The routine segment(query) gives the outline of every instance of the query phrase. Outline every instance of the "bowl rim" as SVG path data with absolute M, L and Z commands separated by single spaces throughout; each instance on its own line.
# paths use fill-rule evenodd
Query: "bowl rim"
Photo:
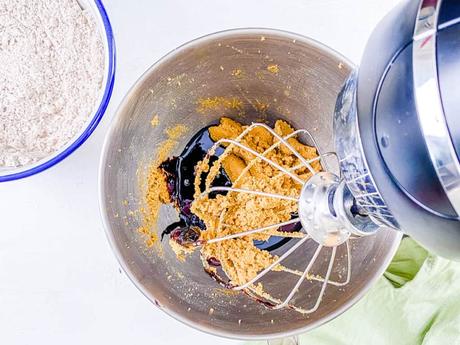
M 389 249 L 388 254 L 382 265 L 376 273 L 355 296 L 347 301 L 333 312 L 326 316 L 303 327 L 283 333 L 278 332 L 261 335 L 251 335 L 219 330 L 200 324 L 199 319 L 195 322 L 184 317 L 180 314 L 161 305 L 150 292 L 146 290 L 142 284 L 129 269 L 115 240 L 113 233 L 110 228 L 109 218 L 104 197 L 105 193 L 103 181 L 108 151 L 111 139 L 115 131 L 115 125 L 122 111 L 125 107 L 130 97 L 135 94 L 139 86 L 165 61 L 184 50 L 211 39 L 240 34 L 268 35 L 272 34 L 300 41 L 319 48 L 325 52 L 334 56 L 352 69 L 356 67 L 350 60 L 335 50 L 316 40 L 300 34 L 284 30 L 259 27 L 245 27 L 222 30 L 204 35 L 186 42 L 168 52 L 151 65 L 134 83 L 123 98 L 112 119 L 105 137 L 100 158 L 98 179 L 99 197 L 99 206 L 106 237 L 119 265 L 132 283 L 151 303 L 176 320 L 196 330 L 212 335 L 234 340 L 243 340 L 248 341 L 277 339 L 294 336 L 307 332 L 337 317 L 347 310 L 363 297 L 383 274 L 391 261 L 398 247 L 403 234 L 399 232 L 395 232 L 394 242 Z
M 27 166 L 14 169 L 9 174 L 7 170 L 5 175 L 0 175 L 0 182 L 17 180 L 37 174 L 57 164 L 67 157 L 85 142 L 93 132 L 100 122 L 108 106 L 112 93 L 114 85 L 116 64 L 116 53 L 114 36 L 111 24 L 104 6 L 101 0 L 92 0 L 96 6 L 97 10 L 94 14 L 98 13 L 103 24 L 105 35 L 105 40 L 107 44 L 106 52 L 107 64 L 107 70 L 106 72 L 107 78 L 103 93 L 100 99 L 100 103 L 91 120 L 82 133 L 75 139 L 67 144 L 65 149 L 51 155 L 49 159 L 45 157 L 43 162 L 36 165 L 32 165 L 29 169 Z M 20 171 L 14 172 L 17 169 L 21 169 Z

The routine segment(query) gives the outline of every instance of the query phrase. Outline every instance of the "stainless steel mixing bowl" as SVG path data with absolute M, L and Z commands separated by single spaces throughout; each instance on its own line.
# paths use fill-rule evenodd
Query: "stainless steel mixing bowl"
M 170 154 L 178 154 L 194 133 L 204 126 L 214 123 L 223 115 L 234 116 L 247 123 L 278 118 L 286 119 L 298 128 L 306 128 L 313 133 L 322 150 L 333 150 L 332 115 L 337 95 L 352 66 L 346 59 L 330 49 L 310 39 L 290 33 L 263 29 L 246 29 L 220 32 L 190 42 L 168 54 L 146 72 L 129 92 L 120 106 L 106 139 L 100 170 L 100 186 L 101 208 L 107 234 L 115 254 L 126 273 L 142 293 L 157 306 L 175 318 L 200 330 L 221 336 L 249 339 L 265 339 L 290 335 L 309 330 L 337 316 L 357 301 L 383 272 L 391 259 L 400 240 L 400 234 L 383 228 L 376 236 L 353 240 L 351 282 L 343 288 L 328 286 L 322 303 L 315 313 L 306 316 L 291 310 L 270 310 L 241 293 L 232 293 L 222 288 L 204 272 L 197 253 L 184 263 L 178 261 L 166 242 L 148 249 L 137 229 L 142 223 L 138 210 L 143 204 L 146 171 L 155 157 L 158 147 L 167 137 L 164 130 L 181 123 L 189 129 L 179 140 L 178 145 Z M 216 96 L 234 97 L 244 102 L 243 111 L 223 107 L 216 110 L 197 112 L 198 100 Z M 297 278 L 272 274 L 265 286 L 278 295 L 287 295 Z M 302 286 L 294 301 L 297 306 L 311 307 L 320 285 L 309 283 Z M 174 221 L 178 215 L 169 207 L 163 207 L 158 222 L 158 232 Z M 314 247 L 313 242 L 289 258 L 290 263 L 305 265 Z M 344 275 L 344 253 L 339 251 L 339 260 L 332 275 Z M 313 271 L 324 274 L 328 258 L 326 250 Z M 160 123 L 155 128 L 149 123 L 155 114 L 159 115 Z

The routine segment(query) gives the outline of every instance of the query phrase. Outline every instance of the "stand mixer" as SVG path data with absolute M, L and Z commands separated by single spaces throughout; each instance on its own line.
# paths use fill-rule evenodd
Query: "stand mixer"
M 456 86 L 460 81 L 460 2 L 447 0 L 441 1 L 406 1 L 385 18 L 371 37 L 358 73 L 352 73 L 339 94 L 334 115 L 335 146 L 343 178 L 329 173 L 319 173 L 305 183 L 299 199 L 299 214 L 303 227 L 316 242 L 328 246 L 339 246 L 352 234 L 359 236 L 372 234 L 382 226 L 404 231 L 441 256 L 460 259 L 460 133 L 458 129 L 460 107 L 454 96 Z M 401 22 L 403 12 L 410 20 Z M 410 24 L 415 23 L 415 30 Z
M 439 254 L 453 258 L 460 258 L 460 224 L 459 219 L 460 167 L 457 154 L 460 150 L 458 104 L 452 94 L 459 82 L 460 42 L 460 6 L 454 1 L 404 1 L 386 17 L 371 37 L 358 72 L 342 57 L 317 43 L 295 35 L 268 30 L 230 31 L 203 38 L 182 47 L 156 64 L 141 78 L 122 103 L 106 140 L 101 166 L 101 206 L 108 237 L 123 269 L 143 293 L 159 307 L 183 322 L 213 334 L 235 338 L 260 339 L 287 336 L 311 329 L 336 316 L 355 303 L 384 271 L 398 245 L 402 230 Z M 165 251 L 146 251 L 136 233 L 141 220 L 130 216 L 126 204 L 142 204 L 143 186 L 132 182 L 143 178 L 152 154 L 161 142 L 164 129 L 178 123 L 190 125 L 193 131 L 208 125 L 220 117 L 221 113 L 197 116 L 193 99 L 223 94 L 242 98 L 250 112 L 255 100 L 268 99 L 277 105 L 267 120 L 284 117 L 293 125 L 309 144 L 317 148 L 323 169 L 304 182 L 298 200 L 300 221 L 306 234 L 303 238 L 290 241 L 276 251 L 280 261 L 262 271 L 245 285 L 231 287 L 235 290 L 248 289 L 252 283 L 266 276 L 267 284 L 280 299 L 272 302 L 269 310 L 243 296 L 215 292 L 216 286 L 203 271 L 197 256 L 179 266 L 173 253 Z M 275 265 L 284 260 L 302 264 L 289 279 L 270 276 Z M 235 67 L 255 72 L 255 77 L 223 78 L 219 71 L 231 70 Z M 261 74 L 260 67 L 274 61 L 281 65 L 280 77 Z M 171 210 L 164 210 L 159 219 L 159 232 L 174 216 Z M 227 187 L 225 191 L 235 193 L 257 193 L 262 197 L 277 197 L 261 191 L 250 191 Z M 152 113 L 162 114 L 160 126 L 154 129 L 148 126 Z M 236 237 L 263 230 L 267 227 L 256 229 L 242 229 Z M 320 275 L 308 281 L 304 278 L 313 270 Z M 258 161 L 266 161 L 263 153 L 252 152 Z M 302 314 L 285 307 L 302 305 Z M 288 137 L 278 137 L 279 142 L 288 147 Z M 239 139 L 225 143 L 239 146 Z M 212 239 L 216 241 L 232 240 L 227 237 Z M 251 126 L 265 126 L 256 122 Z
M 350 230 L 360 233 L 363 226 L 372 231 L 376 229 L 374 225 L 385 225 L 405 232 L 436 253 L 451 258 L 460 259 L 460 168 L 459 103 L 454 97 L 456 86 L 460 80 L 460 2 L 447 0 L 441 1 L 405 1 L 382 21 L 371 37 L 362 60 L 358 74 L 352 74 L 338 97 L 334 121 L 335 143 L 346 185 L 360 208 L 359 213 L 369 215 L 357 228 L 352 217 L 342 217 Z

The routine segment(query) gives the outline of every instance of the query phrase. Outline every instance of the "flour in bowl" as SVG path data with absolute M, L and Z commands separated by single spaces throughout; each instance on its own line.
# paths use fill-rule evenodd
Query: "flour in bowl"
M 0 167 L 18 167 L 36 162 L 54 153 L 70 142 L 84 127 L 95 108 L 101 91 L 104 74 L 104 48 L 101 36 L 95 21 L 90 12 L 81 9 L 76 0 L 0 0 Z

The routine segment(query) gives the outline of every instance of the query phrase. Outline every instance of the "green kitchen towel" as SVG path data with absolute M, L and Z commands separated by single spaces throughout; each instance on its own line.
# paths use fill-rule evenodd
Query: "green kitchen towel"
M 409 281 L 413 280 L 425 261 L 429 252 L 409 237 L 405 237 L 401 242 L 399 247 L 389 266 L 383 276 L 388 279 L 395 287 L 400 287 Z
M 432 345 L 451 345 L 460 344 L 460 263 L 451 261 L 431 255 L 410 238 L 405 238 L 402 242 L 397 254 L 385 274 L 364 298 L 343 314 L 330 322 L 299 337 L 301 345 L 411 345 L 415 344 Z M 266 344 L 266 342 L 252 343 L 250 345 L 261 344 Z

